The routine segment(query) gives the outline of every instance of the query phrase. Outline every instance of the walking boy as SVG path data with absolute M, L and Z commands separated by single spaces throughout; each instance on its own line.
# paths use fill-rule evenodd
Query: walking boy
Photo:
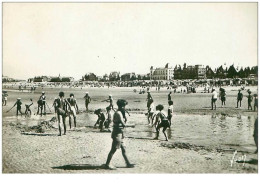
M 125 100 L 119 100 L 117 101 L 118 109 L 114 114 L 113 119 L 114 124 L 113 127 L 113 131 L 111 137 L 113 140 L 111 149 L 108 155 L 107 160 L 105 166 L 105 168 L 110 169 L 115 169 L 114 167 L 110 166 L 110 163 L 114 154 L 116 151 L 116 150 L 121 148 L 122 154 L 124 159 L 126 163 L 127 168 L 133 168 L 134 166 L 135 165 L 131 164 L 127 157 L 125 147 L 123 143 L 124 136 L 123 135 L 123 129 L 125 126 L 125 122 L 123 121 L 123 117 L 121 112 L 126 102 Z

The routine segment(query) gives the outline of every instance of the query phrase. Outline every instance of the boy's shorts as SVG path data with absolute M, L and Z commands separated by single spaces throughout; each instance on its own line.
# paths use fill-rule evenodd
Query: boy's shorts
M 123 136 L 124 135 L 120 133 L 120 134 L 113 135 L 112 140 L 113 138 L 112 147 L 113 148 L 120 149 L 122 145 L 124 148 Z

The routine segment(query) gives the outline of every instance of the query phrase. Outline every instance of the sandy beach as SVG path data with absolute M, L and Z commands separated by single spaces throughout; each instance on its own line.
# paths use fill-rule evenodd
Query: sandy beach
M 57 121 L 52 127 L 44 129 L 42 134 L 31 128 L 43 121 L 47 121 L 54 117 L 53 108 L 51 113 L 47 110 L 48 114 L 42 117 L 34 115 L 36 111 L 36 102 L 42 90 L 40 89 L 33 93 L 8 90 L 8 105 L 3 107 L 2 143 L 3 162 L 3 173 L 258 173 L 258 155 L 253 153 L 256 149 L 252 135 L 254 122 L 257 112 L 247 110 L 247 100 L 245 96 L 240 110 L 236 108 L 236 96 L 238 87 L 226 87 L 227 93 L 227 105 L 221 109 L 219 99 L 217 105 L 217 110 L 210 110 L 210 102 L 211 94 L 202 93 L 202 88 L 194 94 L 173 94 L 174 108 L 173 126 L 168 132 L 170 140 L 166 142 L 161 132 L 159 140 L 153 140 L 156 131 L 147 124 L 146 114 L 146 94 L 133 93 L 133 88 L 88 88 L 82 89 L 62 88 L 67 98 L 70 92 L 74 93 L 79 105 L 80 114 L 78 114 L 78 127 L 69 129 L 67 135 L 58 137 Z M 115 99 L 124 98 L 129 102 L 128 109 L 131 115 L 128 119 L 128 124 L 134 124 L 136 128 L 125 128 L 125 144 L 130 161 L 135 164 L 135 168 L 126 168 L 120 150 L 117 151 L 112 160 L 112 164 L 117 167 L 117 170 L 107 170 L 102 167 L 106 160 L 112 142 L 110 133 L 101 132 L 93 126 L 97 118 L 92 112 L 98 108 L 104 109 L 108 104 L 100 101 L 107 97 L 110 92 Z M 15 100 L 18 96 L 22 98 L 22 102 L 26 103 L 31 97 L 34 102 L 33 115 L 29 118 L 15 116 L 15 109 L 8 113 L 5 112 L 11 108 Z M 164 89 L 158 92 L 152 89 L 152 95 L 156 104 L 162 103 L 167 109 L 167 98 L 168 90 Z M 47 98 L 47 102 L 50 107 L 54 98 L 59 94 L 60 88 L 44 88 Z M 84 112 L 84 102 L 83 97 L 86 90 L 92 98 L 89 113 Z M 257 87 L 248 87 L 253 93 L 257 93 Z M 247 96 L 246 90 L 242 93 Z

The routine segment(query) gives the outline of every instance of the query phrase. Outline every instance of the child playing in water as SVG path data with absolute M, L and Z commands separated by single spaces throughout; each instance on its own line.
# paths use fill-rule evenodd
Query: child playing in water
M 13 107 L 17 106 L 17 107 L 16 115 L 17 117 L 19 112 L 22 116 L 23 115 L 21 109 L 22 101 L 21 103 L 21 98 L 17 98 L 17 100 L 11 109 L 6 112 L 9 112 Z
M 110 103 L 109 106 L 110 108 L 111 106 L 111 110 L 112 108 L 115 112 L 113 105 L 113 100 L 112 95 L 109 95 L 109 98 L 105 100 L 101 101 L 104 102 L 105 102 L 105 101 Z
M 112 116 L 111 111 L 111 107 L 107 106 L 109 107 L 106 107 L 107 114 L 107 118 L 105 122 L 104 123 L 105 128 L 108 129 L 109 129 L 110 125 L 112 122 Z
M 252 97 L 251 92 L 249 89 L 248 94 L 249 94 L 248 97 L 248 110 L 251 109 L 252 111 L 252 105 L 251 104 L 253 100 L 253 95 Z
M 153 118 L 155 107 L 153 101 L 153 99 L 151 99 L 150 103 L 151 101 L 151 103 L 148 109 L 148 123 L 151 124 L 149 123 L 153 124 Z
M 29 111 L 30 115 L 29 113 L 30 116 L 31 114 L 30 106 L 33 105 L 32 99 L 30 99 L 31 103 L 29 104 L 25 104 L 26 110 L 25 111 L 25 115 L 29 115 L 28 114 Z
M 157 124 L 156 129 L 156 137 L 154 139 L 158 140 L 159 136 L 160 127 L 161 128 L 163 128 L 163 133 L 166 139 L 164 140 L 168 141 L 168 137 L 166 132 L 165 132 L 167 128 L 170 128 L 170 125 L 168 120 L 166 116 L 162 111 L 164 109 L 163 105 L 160 104 L 156 106 L 156 110 L 159 111 L 157 115 L 156 114 L 156 119 L 155 124 Z
M 102 113 L 101 109 L 96 109 L 94 113 L 98 116 L 98 118 L 94 126 L 97 126 L 95 125 L 99 124 L 99 128 L 101 132 L 104 130 L 103 128 L 105 120 L 105 116 L 103 112 Z
M 254 104 L 254 111 L 256 111 L 256 107 L 258 110 L 258 98 L 257 94 L 254 94 L 255 99 Z
M 168 103 L 169 105 L 168 112 L 168 116 L 167 117 L 169 121 L 170 126 L 171 125 L 171 121 L 173 114 L 173 101 L 169 101 Z

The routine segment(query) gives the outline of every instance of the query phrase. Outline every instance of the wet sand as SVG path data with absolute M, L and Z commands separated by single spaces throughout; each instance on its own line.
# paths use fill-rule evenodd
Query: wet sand
M 164 141 L 164 137 L 160 133 L 160 140 L 152 140 L 154 135 L 153 130 L 149 131 L 149 136 L 143 136 L 143 131 L 138 134 L 138 130 L 145 125 L 147 126 L 146 121 L 139 121 L 145 119 L 144 115 L 146 107 L 145 99 L 147 95 L 134 94 L 131 88 L 121 88 L 121 92 L 115 89 L 105 89 L 91 88 L 87 89 L 92 97 L 93 100 L 90 106 L 90 113 L 84 113 L 84 101 L 82 98 L 86 89 L 63 89 L 67 95 L 72 91 L 78 100 L 81 112 L 78 116 L 78 120 L 79 127 L 68 130 L 67 135 L 59 137 L 58 135 L 57 123 L 55 123 L 53 128 L 45 129 L 45 133 L 36 133 L 35 129 L 27 128 L 38 124 L 41 120 L 49 120 L 55 115 L 51 114 L 42 117 L 33 115 L 30 120 L 23 117 L 14 117 L 15 111 L 13 110 L 9 113 L 4 112 L 12 106 L 9 102 L 13 102 L 19 95 L 24 100 L 28 100 L 31 96 L 35 101 L 39 97 L 40 91 L 33 94 L 25 92 L 21 93 L 14 91 L 8 91 L 9 99 L 8 106 L 3 107 L 3 125 L 2 129 L 3 145 L 3 173 L 257 173 L 258 169 L 257 161 L 258 155 L 253 153 L 255 149 L 253 139 L 251 141 L 249 135 L 239 135 L 240 137 L 247 136 L 244 140 L 248 140 L 249 148 L 241 149 L 240 145 L 234 141 L 226 147 L 202 144 L 198 141 L 193 142 L 188 140 L 178 139 L 178 131 L 184 123 L 176 123 L 174 132 L 176 137 L 168 142 Z M 125 142 L 127 151 L 130 161 L 137 166 L 131 169 L 125 168 L 124 160 L 119 149 L 112 159 L 112 164 L 118 168 L 113 171 L 103 169 L 101 165 L 105 163 L 107 155 L 111 147 L 112 141 L 110 137 L 110 133 L 100 133 L 99 130 L 92 127 L 96 119 L 92 111 L 99 107 L 104 108 L 108 103 L 100 103 L 101 100 L 106 98 L 108 93 L 113 93 L 114 99 L 121 98 L 126 98 L 129 103 L 128 107 L 130 111 L 129 124 L 136 124 L 136 128 L 126 129 L 125 136 Z M 201 93 L 191 94 L 173 94 L 175 114 L 180 115 L 184 114 L 193 117 L 197 115 L 209 117 L 213 115 L 221 117 L 223 116 L 234 117 L 240 116 L 256 118 L 257 112 L 248 112 L 246 108 L 247 100 L 244 98 L 241 109 L 235 109 L 236 102 L 235 97 L 237 93 L 230 88 L 228 92 L 227 105 L 225 108 L 219 108 L 215 111 L 210 110 L 210 94 Z M 166 107 L 167 99 L 167 89 L 160 92 L 151 92 L 156 104 L 163 103 Z M 47 95 L 47 100 L 50 107 L 54 97 L 58 94 L 59 89 L 44 89 Z M 231 167 L 231 161 L 235 150 L 239 151 L 235 156 L 233 165 Z M 256 91 L 256 87 L 250 87 L 251 91 Z M 252 132 L 252 127 L 244 126 L 251 129 L 248 133 Z M 245 163 L 242 157 L 246 156 Z M 247 92 L 243 92 L 245 96 Z M 132 119 L 135 117 L 140 119 Z

